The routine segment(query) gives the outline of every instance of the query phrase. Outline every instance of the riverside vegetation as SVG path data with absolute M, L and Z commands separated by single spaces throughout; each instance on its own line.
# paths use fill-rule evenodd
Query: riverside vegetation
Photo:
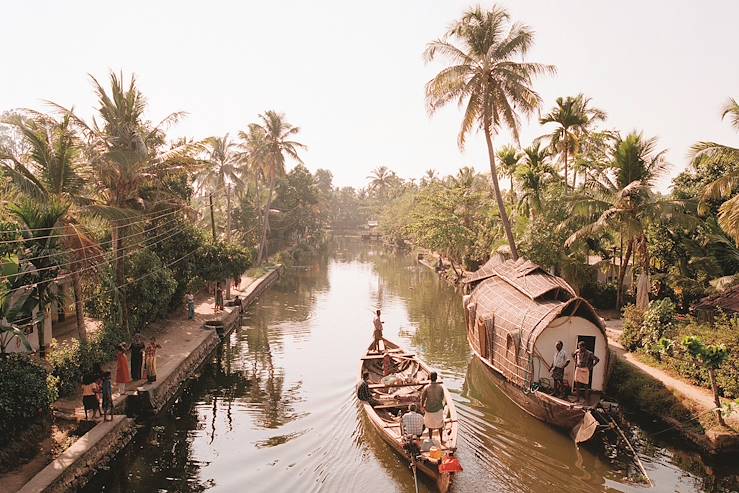
M 323 169 L 311 174 L 303 164 L 298 152 L 305 146 L 294 139 L 300 131 L 276 111 L 265 111 L 232 141 L 229 136 L 168 140 L 166 130 L 185 115 L 177 111 L 153 125 L 147 117 L 147 103 L 133 76 L 111 73 L 107 85 L 91 77 L 98 101 L 94 119 L 86 121 L 71 110 L 52 103 L 49 114 L 23 108 L 5 112 L 0 123 L 0 185 L 4 199 L 0 207 L 0 415 L 1 470 L 6 470 L 34 453 L 40 440 L 48 434 L 52 402 L 77 390 L 82 377 L 113 358 L 117 344 L 129 340 L 132 334 L 182 307 L 185 292 L 197 292 L 242 275 L 248 268 L 261 269 L 269 256 L 297 244 L 301 251 L 316 248 L 342 194 L 334 192 L 331 173 Z M 44 340 L 43 327 L 52 323 L 51 311 L 73 306 L 76 329 L 66 341 Z M 298 163 L 287 172 L 287 159 Z M 29 336 L 38 333 L 38 344 Z

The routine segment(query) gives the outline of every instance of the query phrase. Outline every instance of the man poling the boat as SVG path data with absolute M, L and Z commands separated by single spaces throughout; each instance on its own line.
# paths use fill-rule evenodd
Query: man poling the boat
M 572 355 L 575 362 L 575 370 L 573 386 L 577 393 L 577 399 L 579 402 L 582 398 L 582 388 L 586 389 L 586 401 L 589 397 L 590 389 L 590 377 L 593 367 L 601 360 L 586 348 L 584 341 L 578 342 L 578 349 Z
M 429 439 L 433 441 L 433 430 L 438 430 L 441 445 L 443 443 L 444 415 L 444 390 L 442 385 L 436 381 L 438 377 L 437 372 L 431 372 L 429 376 L 431 382 L 424 389 L 421 395 L 421 406 L 424 411 L 424 424 L 429 430 Z
M 381 320 L 381 311 L 376 309 L 376 315 L 373 321 L 373 348 L 376 352 L 380 352 L 380 342 L 383 337 L 383 323 Z

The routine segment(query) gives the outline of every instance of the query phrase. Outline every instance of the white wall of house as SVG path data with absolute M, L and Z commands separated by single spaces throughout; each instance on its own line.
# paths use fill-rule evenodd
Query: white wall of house
M 580 317 L 560 317 L 551 322 L 538 338 L 535 344 L 536 349 L 547 365 L 551 365 L 556 350 L 555 345 L 560 339 L 571 361 L 565 371 L 565 379 L 571 386 L 574 376 L 574 362 L 570 356 L 576 349 L 578 336 L 595 336 L 595 355 L 602 361 L 593 368 L 592 390 L 603 390 L 606 368 L 605 356 L 607 349 L 607 341 L 597 326 L 588 320 Z M 550 377 L 547 368 L 538 358 L 534 358 L 534 377 Z

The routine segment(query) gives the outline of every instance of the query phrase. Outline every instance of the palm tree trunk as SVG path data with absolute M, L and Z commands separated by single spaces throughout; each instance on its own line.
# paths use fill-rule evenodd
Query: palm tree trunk
M 75 301 L 75 307 L 76 323 L 80 342 L 85 343 L 88 341 L 84 319 L 84 308 L 82 300 L 81 278 L 75 265 L 72 271 L 73 288 Z
M 39 346 L 38 353 L 41 358 L 45 358 L 46 354 L 46 348 L 45 333 L 47 313 L 46 306 L 42 300 L 43 296 L 39 296 L 38 311 L 41 315 L 41 319 L 38 323 L 38 344 Z
M 231 234 L 231 188 L 228 184 L 226 187 L 226 242 L 230 244 Z
M 574 167 L 573 169 L 573 178 L 572 187 L 574 191 L 576 187 L 577 171 Z
M 495 158 L 491 134 L 489 117 L 484 120 L 484 130 L 488 152 L 490 168 L 494 194 L 499 210 L 500 217 L 507 237 L 513 260 L 518 260 L 518 253 L 512 231 L 511 226 L 502 195 L 499 188 Z
M 275 178 L 274 173 L 272 173 L 270 177 L 270 183 L 268 195 L 263 216 L 263 223 L 262 238 L 260 244 L 257 260 L 257 265 L 261 265 L 263 259 L 267 257 L 266 253 L 267 247 L 267 232 L 269 228 L 269 212 L 270 210 Z
M 510 179 L 510 193 L 511 205 L 513 206 L 515 203 L 514 184 L 514 181 L 513 174 L 511 174 Z
M 719 395 L 718 387 L 716 382 L 715 369 L 713 368 L 708 368 L 708 372 L 711 386 L 713 393 L 714 401 L 716 408 L 717 419 L 722 426 L 726 426 L 722 413 L 720 400 Z
M 125 285 L 125 263 L 123 243 L 121 227 L 115 225 L 112 230 L 112 239 L 114 263 L 114 281 L 115 289 L 119 296 L 119 305 L 122 328 L 129 333 L 128 315 Z
M 564 150 L 564 176 L 565 188 L 565 192 L 568 185 L 568 149 L 567 134 L 565 131 L 565 136 L 564 143 L 565 145 Z
M 625 255 L 622 257 L 621 264 L 619 271 L 619 277 L 617 291 L 617 304 L 618 308 L 621 308 L 623 301 L 623 296 L 624 292 L 623 285 L 628 264 L 631 257 L 633 246 L 633 239 L 629 239 L 627 243 L 627 249 Z

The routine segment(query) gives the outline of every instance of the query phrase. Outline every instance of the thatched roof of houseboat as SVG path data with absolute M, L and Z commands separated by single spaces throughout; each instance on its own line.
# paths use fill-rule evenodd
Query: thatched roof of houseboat
M 726 313 L 733 314 L 739 313 L 739 284 L 726 290 L 721 293 L 706 297 L 700 300 L 693 308 L 697 310 L 720 310 Z
M 605 326 L 592 307 L 587 301 L 577 296 L 574 290 L 564 279 L 550 274 L 536 264 L 523 258 L 516 261 L 489 262 L 467 279 L 466 283 L 479 283 L 472 293 L 468 303 L 476 303 L 475 314 L 484 319 L 494 319 L 495 329 L 503 329 L 531 351 L 538 336 L 555 318 L 562 316 L 578 316 L 591 321 L 605 334 Z

